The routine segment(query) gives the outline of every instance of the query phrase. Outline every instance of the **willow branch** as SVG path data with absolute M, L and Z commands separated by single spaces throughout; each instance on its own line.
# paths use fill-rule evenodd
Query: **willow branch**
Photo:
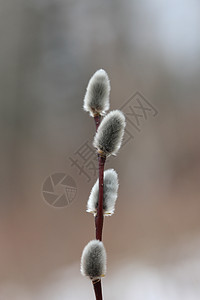
M 95 218 L 96 232 L 96 239 L 102 241 L 103 220 L 103 191 L 104 173 L 104 167 L 106 159 L 106 157 L 104 156 L 99 155 L 98 157 L 99 161 L 99 198 L 97 210 L 97 214 Z
M 97 131 L 99 126 L 101 122 L 101 116 L 98 114 L 94 116 L 94 119 L 96 127 L 96 131 Z
M 104 171 L 104 167 L 106 159 L 106 157 L 102 156 L 101 157 L 98 153 L 99 169 L 99 199 L 98 203 L 97 214 L 95 218 L 96 235 L 96 239 L 102 241 L 103 221 L 103 187 Z M 96 300 L 101 300 L 103 299 L 102 292 L 101 280 L 100 280 L 96 282 L 93 282 L 94 292 L 95 292 Z M 100 115 L 96 115 L 94 118 L 96 127 L 96 131 L 97 131 L 101 121 L 101 119 Z
M 96 282 L 93 282 L 94 292 L 95 292 L 96 300 L 103 300 L 102 291 L 101 280 L 100 280 Z

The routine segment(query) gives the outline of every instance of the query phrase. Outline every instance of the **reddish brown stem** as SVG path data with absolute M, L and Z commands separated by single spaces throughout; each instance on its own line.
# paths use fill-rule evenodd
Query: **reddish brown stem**
M 99 281 L 95 283 L 93 281 L 94 293 L 95 291 L 96 300 L 103 300 L 102 293 L 101 281 Z
M 98 203 L 97 214 L 95 218 L 96 232 L 96 239 L 102 241 L 103 220 L 103 190 L 104 172 L 104 167 L 106 159 L 106 157 L 99 155 L 99 192 L 99 199 Z
M 98 155 L 99 165 L 99 199 L 98 203 L 97 214 L 95 218 L 96 234 L 96 239 L 101 241 L 102 240 L 103 220 L 103 189 L 104 171 L 104 167 L 106 159 L 106 157 Z M 97 282 L 93 282 L 94 292 L 95 292 L 96 300 L 103 300 L 102 293 L 101 280 Z M 96 126 L 96 131 L 97 131 L 101 121 L 101 117 L 102 116 L 98 115 L 94 117 L 94 118 Z
M 101 116 L 100 115 L 96 115 L 94 118 L 96 127 L 96 132 L 100 124 L 101 120 Z

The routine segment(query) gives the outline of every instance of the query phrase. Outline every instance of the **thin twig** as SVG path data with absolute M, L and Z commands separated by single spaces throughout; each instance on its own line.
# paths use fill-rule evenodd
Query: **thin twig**
M 97 131 L 101 121 L 101 116 L 99 114 L 95 116 L 94 117 L 96 127 L 96 131 Z
M 98 203 L 97 214 L 95 218 L 96 235 L 96 239 L 102 241 L 103 220 L 103 191 L 104 171 L 104 167 L 106 159 L 106 157 L 98 154 L 99 166 L 99 199 Z M 100 280 L 96 282 L 93 282 L 94 292 L 95 292 L 96 300 L 101 300 L 103 299 L 102 295 L 102 291 L 101 280 Z M 96 115 L 94 118 L 96 127 L 96 131 L 97 131 L 101 121 L 101 119 L 100 115 Z
M 104 173 L 104 167 L 106 159 L 106 157 L 104 156 L 99 155 L 98 157 L 99 161 L 99 198 L 97 210 L 97 214 L 95 218 L 96 232 L 96 239 L 102 241 L 103 220 L 103 191 Z
M 94 290 L 96 298 L 96 300 L 103 300 L 102 293 L 102 291 L 101 280 L 95 283 L 94 281 L 93 284 Z

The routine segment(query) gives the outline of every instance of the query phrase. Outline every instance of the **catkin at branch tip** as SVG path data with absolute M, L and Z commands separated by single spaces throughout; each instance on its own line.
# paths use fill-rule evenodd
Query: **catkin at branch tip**
M 102 69 L 101 69 L 97 71 L 96 71 L 89 81 L 84 99 L 84 104 L 83 106 L 84 110 L 90 113 L 90 116 L 94 117 L 96 115 L 104 115 L 105 113 L 109 108 L 110 83 L 107 73 Z
M 106 270 L 106 252 L 104 246 L 102 242 L 98 240 L 92 240 L 87 244 L 83 250 L 81 260 L 81 273 L 83 276 L 87 276 L 92 280 L 100 279 L 101 277 L 105 276 Z
M 107 156 L 112 155 L 116 155 L 116 154 L 120 148 L 122 141 L 124 133 L 125 125 L 126 125 L 125 118 L 124 114 L 119 110 L 114 110 L 107 114 L 102 121 L 100 125 L 94 138 L 94 140 L 93 144 L 96 149 L 101 153 L 102 153 Z
M 103 199 L 103 212 L 104 216 L 110 216 L 114 213 L 115 209 L 115 204 L 117 199 L 118 187 L 119 186 L 118 181 L 118 176 L 115 170 L 111 169 L 109 169 L 104 172 L 104 178 Z M 99 180 L 98 178 L 92 189 L 87 203 L 87 212 L 93 213 L 95 217 L 97 213 L 98 202 L 99 196 Z

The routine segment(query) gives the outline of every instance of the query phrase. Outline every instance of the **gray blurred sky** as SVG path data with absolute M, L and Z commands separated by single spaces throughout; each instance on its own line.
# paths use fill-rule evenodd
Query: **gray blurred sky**
M 22 299 L 22 290 L 30 290 L 39 286 L 48 285 L 47 278 L 59 270 L 68 269 L 72 262 L 77 267 L 82 249 L 94 233 L 93 218 L 85 213 L 85 207 L 90 190 L 96 179 L 94 174 L 89 183 L 83 175 L 79 175 L 77 169 L 70 166 L 69 157 L 88 139 L 92 140 L 94 133 L 94 122 L 82 109 L 82 103 L 88 81 L 97 68 L 105 68 L 111 80 L 111 109 L 119 108 L 135 92 L 140 91 L 158 111 L 155 119 L 150 113 L 146 121 L 142 121 L 140 134 L 132 128 L 133 139 L 122 150 L 116 159 L 110 159 L 106 167 L 114 167 L 119 173 L 120 187 L 116 213 L 112 218 L 106 220 L 104 232 L 105 243 L 108 250 L 111 269 L 123 262 L 125 256 L 128 263 L 156 264 L 158 270 L 172 265 L 174 261 L 179 265 L 181 248 L 192 242 L 192 251 L 188 250 L 188 261 L 199 249 L 198 241 L 200 224 L 199 211 L 200 145 L 199 135 L 200 93 L 200 4 L 198 0 L 150 1 L 105 1 L 1 0 L 0 5 L 0 94 L 1 170 L 0 233 L 1 241 L 0 264 L 0 299 Z M 46 177 L 57 172 L 63 172 L 73 177 L 78 189 L 75 201 L 65 209 L 54 209 L 46 203 L 42 195 L 42 187 Z M 185 282 L 188 284 L 188 299 L 192 299 L 192 284 L 187 279 L 187 270 Z M 23 287 L 17 292 L 8 292 L 11 284 Z M 200 297 L 197 289 L 194 297 Z M 195 264 L 191 263 L 190 269 L 193 270 Z

